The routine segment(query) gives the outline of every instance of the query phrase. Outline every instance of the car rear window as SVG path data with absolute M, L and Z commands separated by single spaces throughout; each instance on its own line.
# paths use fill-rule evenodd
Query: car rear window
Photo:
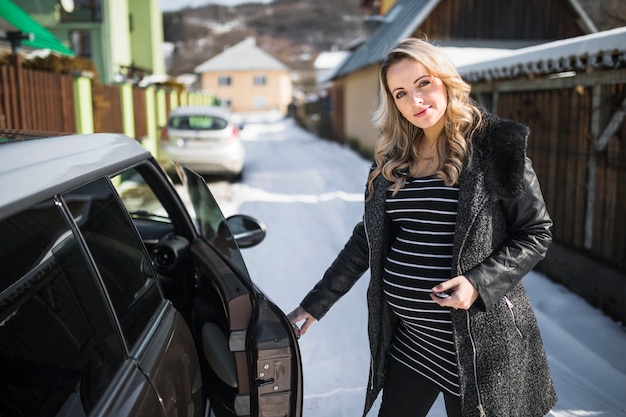
M 176 129 L 212 130 L 218 130 L 225 129 L 229 123 L 225 119 L 218 117 L 206 115 L 190 115 L 186 116 L 171 117 L 169 124 L 170 127 Z

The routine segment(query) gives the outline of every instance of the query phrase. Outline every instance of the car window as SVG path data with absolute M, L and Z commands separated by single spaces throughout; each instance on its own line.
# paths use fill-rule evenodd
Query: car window
M 101 291 L 75 238 L 54 201 L 49 200 L 0 221 L 0 266 L 1 270 L 0 311 L 0 415 L 5 416 L 81 416 L 86 415 L 102 395 L 124 360 L 123 348 L 109 311 L 101 296 Z
M 192 213 L 198 233 L 204 237 L 223 257 L 233 268 L 237 270 L 242 278 L 251 283 L 251 280 L 241 253 L 218 204 L 211 193 L 206 183 L 202 177 L 189 169 L 183 167 L 185 175 L 185 183 L 192 205 L 190 209 Z
M 63 199 L 71 209 L 71 213 L 79 228 L 106 288 L 107 293 L 120 322 L 125 340 L 129 349 L 135 345 L 161 301 L 161 297 L 151 264 L 140 239 L 124 207 L 117 197 L 117 193 L 108 180 L 103 178 L 63 195 Z
M 218 130 L 226 128 L 228 124 L 227 120 L 219 117 L 207 115 L 187 115 L 183 116 L 175 116 L 170 119 L 170 127 L 177 129 L 213 130 Z
M 152 189 L 146 182 L 143 176 L 135 169 L 130 169 L 112 178 L 112 182 L 124 205 L 133 218 L 137 218 L 150 220 L 167 223 L 171 223 L 168 213 L 154 193 Z

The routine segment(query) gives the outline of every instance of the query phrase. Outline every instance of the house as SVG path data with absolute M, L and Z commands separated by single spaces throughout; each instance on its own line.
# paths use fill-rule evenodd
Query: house
M 249 37 L 196 67 L 194 72 L 200 74 L 200 81 L 201 89 L 212 93 L 234 112 L 248 112 L 272 110 L 276 110 L 282 113 L 287 113 L 287 107 L 292 100 L 292 83 L 289 68 L 281 62 L 258 47 L 254 38 Z
M 163 37 L 163 24 L 158 0 L 12 0 L 36 21 L 48 30 L 77 56 L 91 60 L 97 68 L 99 81 L 106 84 L 130 80 L 135 81 L 146 75 L 165 75 L 165 66 L 162 49 Z

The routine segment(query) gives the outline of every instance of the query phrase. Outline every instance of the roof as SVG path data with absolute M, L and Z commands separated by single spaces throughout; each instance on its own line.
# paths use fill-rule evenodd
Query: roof
M 29 16 L 26 12 L 10 0 L 2 0 L 2 6 L 0 9 L 0 32 L 20 31 L 27 35 L 31 34 L 33 39 L 27 39 L 22 41 L 22 45 L 35 49 L 48 49 L 67 56 L 74 56 L 73 51 L 65 46 L 50 32 L 35 20 Z
M 590 67 L 606 67 L 611 68 L 626 65 L 626 27 L 614 29 L 582 36 L 560 40 L 539 45 L 523 48 L 513 51 L 507 56 L 461 66 L 458 68 L 461 75 L 469 82 L 485 81 L 498 79 L 511 78 L 527 74 L 546 74 L 580 70 L 584 70 Z
M 5 142 L 0 144 L 0 217 L 4 217 L 51 196 L 82 184 L 103 175 L 113 173 L 133 163 L 149 158 L 151 154 L 135 140 L 120 134 L 92 134 L 90 135 L 75 135 Z
M 331 77 L 331 79 L 339 78 L 366 67 L 381 62 L 388 51 L 400 41 L 412 35 L 416 28 L 424 22 L 434 8 L 439 4 L 440 0 L 398 0 L 383 19 L 380 25 L 363 44 L 362 44 L 339 66 Z
M 398 0 L 385 16 L 380 16 L 381 24 L 369 37 L 366 41 L 356 48 L 352 54 L 330 75 L 329 79 L 337 79 L 363 68 L 380 63 L 391 48 L 404 39 L 411 36 L 426 19 L 440 2 L 440 0 Z M 476 44 L 474 48 L 460 48 L 452 49 L 444 48 L 456 65 L 463 65 L 478 59 L 482 60 L 509 55 L 512 51 L 505 49 L 511 42 L 501 42 L 500 46 L 486 49 Z M 568 0 L 579 18 L 590 31 L 596 28 L 583 8 L 578 5 L 578 0 Z M 593 2 L 598 0 L 585 0 Z M 491 42 L 483 42 L 487 45 Z
M 254 38 L 249 37 L 212 58 L 197 66 L 194 70 L 195 73 L 231 71 L 270 70 L 288 70 L 287 66 L 257 46 Z

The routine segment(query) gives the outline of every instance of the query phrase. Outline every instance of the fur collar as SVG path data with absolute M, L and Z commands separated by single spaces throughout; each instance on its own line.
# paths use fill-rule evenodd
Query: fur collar
M 523 180 L 525 167 L 525 160 L 527 141 L 530 131 L 529 127 L 514 121 L 503 119 L 491 114 L 484 114 L 484 120 L 482 128 L 476 132 L 473 138 L 474 153 L 472 157 L 472 164 L 478 164 L 479 169 L 483 172 L 485 183 L 492 197 L 513 197 L 521 195 L 525 189 Z

